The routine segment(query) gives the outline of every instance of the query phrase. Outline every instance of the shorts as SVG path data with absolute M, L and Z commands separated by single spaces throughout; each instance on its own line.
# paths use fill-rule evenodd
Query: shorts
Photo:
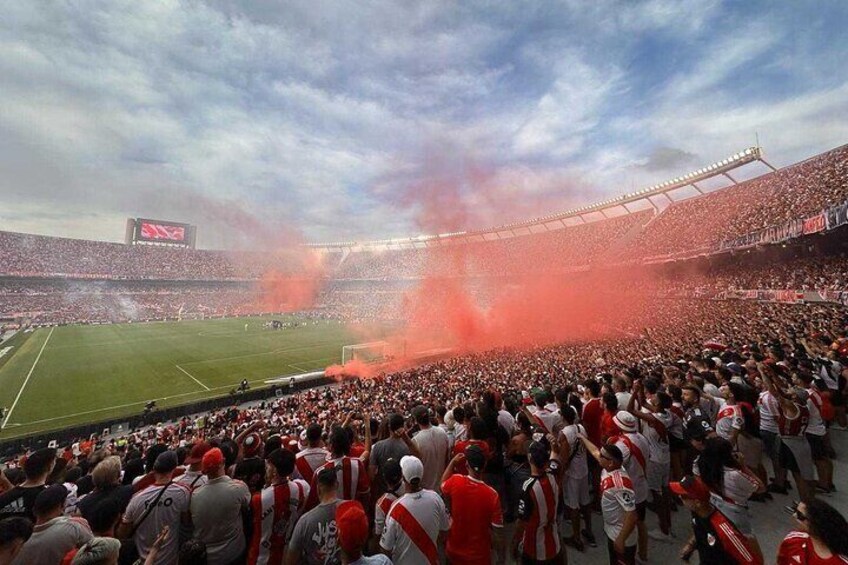
M 564 498 L 565 506 L 570 509 L 578 509 L 591 503 L 591 498 L 589 490 L 589 475 L 581 478 L 565 477 L 564 486 Z
M 763 441 L 759 438 L 739 433 L 738 437 L 737 446 L 739 451 L 743 456 L 745 464 L 752 469 L 758 468 L 762 462 L 764 447 Z
M 647 466 L 647 480 L 650 491 L 660 492 L 667 487 L 670 479 L 670 463 L 658 463 L 652 460 L 649 460 Z
M 777 433 L 765 430 L 761 430 L 760 435 L 765 449 L 765 453 L 773 463 L 779 463 L 780 455 L 781 451 L 780 446 L 781 444 L 780 437 Z
M 636 561 L 636 545 L 629 546 L 625 546 L 625 551 L 624 555 L 616 554 L 613 540 L 607 538 L 608 543 L 607 545 L 610 565 L 635 565 Z
M 811 453 L 813 460 L 820 460 L 828 458 L 827 451 L 824 440 L 824 436 L 820 436 L 809 433 L 805 434 L 810 447 Z
M 644 501 L 636 503 L 636 511 L 638 520 L 644 522 L 646 518 L 647 502 Z
M 804 437 L 796 436 L 787 436 L 781 438 L 780 462 L 783 467 L 788 470 L 800 474 L 801 478 L 805 480 L 811 481 L 816 479 L 816 472 L 814 467 L 810 445 Z

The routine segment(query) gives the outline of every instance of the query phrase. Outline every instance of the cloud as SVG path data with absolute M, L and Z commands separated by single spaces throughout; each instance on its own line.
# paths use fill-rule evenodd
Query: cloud
M 403 206 L 397 195 L 432 178 L 432 155 L 444 157 L 437 179 L 462 185 L 459 195 L 475 227 L 553 211 L 648 185 L 751 145 L 757 132 L 771 157 L 780 165 L 845 142 L 848 72 L 833 53 L 846 50 L 844 8 L 784 6 L 769 11 L 711 1 L 565 2 L 558 6 L 432 2 L 292 2 L 282 9 L 276 1 L 116 2 L 89 0 L 79 3 L 14 3 L 7 6 L 0 27 L 0 196 L 4 229 L 116 240 L 123 236 L 123 219 L 134 215 L 197 222 L 202 246 L 248 245 L 258 226 L 273 233 L 297 232 L 309 240 L 344 240 L 400 236 L 420 230 L 415 206 Z M 792 25 L 805 17 L 810 29 Z

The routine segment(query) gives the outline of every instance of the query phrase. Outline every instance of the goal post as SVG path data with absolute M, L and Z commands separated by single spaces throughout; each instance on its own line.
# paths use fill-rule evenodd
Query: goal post
M 383 341 L 376 341 L 365 343 L 348 345 L 342 346 L 342 363 L 343 365 L 351 361 L 360 361 L 367 364 L 378 363 L 384 362 L 391 357 L 391 350 L 389 342 Z

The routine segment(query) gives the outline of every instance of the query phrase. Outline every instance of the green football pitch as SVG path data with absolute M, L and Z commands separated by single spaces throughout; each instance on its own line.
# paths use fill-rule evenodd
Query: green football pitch
M 288 320 L 284 316 L 207 320 L 45 328 L 18 335 L 0 345 L 0 350 L 10 347 L 0 359 L 0 405 L 10 410 L 0 440 L 64 428 L 70 426 L 139 413 L 147 401 L 155 399 L 161 408 L 227 394 L 245 378 L 255 387 L 262 386 L 266 379 L 315 371 L 340 361 L 342 346 L 363 341 L 351 328 L 336 321 L 319 321 L 294 329 L 271 330 L 263 328 L 263 323 L 271 319 Z

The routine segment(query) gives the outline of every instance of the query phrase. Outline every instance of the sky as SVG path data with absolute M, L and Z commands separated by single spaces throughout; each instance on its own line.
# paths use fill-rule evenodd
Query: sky
M 317 242 L 350 241 L 417 235 L 441 229 L 421 213 L 435 202 L 461 228 L 475 229 L 552 213 L 642 188 L 686 173 L 760 142 L 767 160 L 779 168 L 848 142 L 848 33 L 848 1 L 784 2 L 685 0 L 521 2 L 231 1 L 34 0 L 5 3 L 0 25 L 0 229 L 61 236 L 121 241 L 128 216 L 197 223 L 200 247 L 239 248 L 274 238 Z M 764 173 L 766 167 L 754 164 L 739 173 L 744 178 Z

